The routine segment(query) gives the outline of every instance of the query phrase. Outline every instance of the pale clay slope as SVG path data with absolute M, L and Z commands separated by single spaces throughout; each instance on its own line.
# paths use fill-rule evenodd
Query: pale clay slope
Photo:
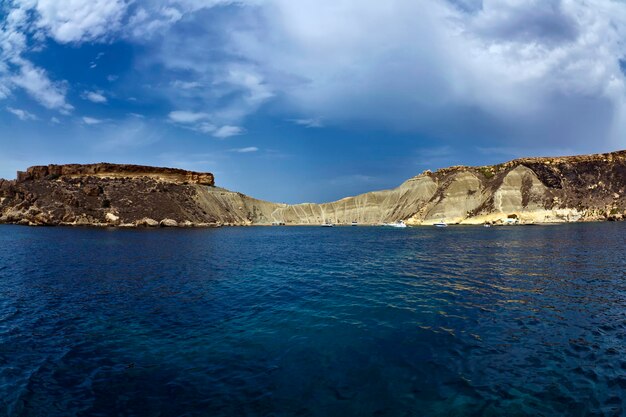
M 464 224 L 480 224 L 486 222 L 501 222 L 514 213 L 521 222 L 554 222 L 578 220 L 582 214 L 572 209 L 545 210 L 544 205 L 549 191 L 532 170 L 521 165 L 509 171 L 495 190 L 484 188 L 484 182 L 473 172 L 463 171 L 447 176 L 439 183 L 436 177 L 426 173 L 410 179 L 395 189 L 371 192 L 329 203 L 317 204 L 310 203 L 293 205 L 280 204 L 254 199 L 242 194 L 218 188 L 214 189 L 198 186 L 198 204 L 208 212 L 220 213 L 220 221 L 227 224 L 269 224 L 276 222 L 298 225 L 318 225 L 322 223 L 349 224 L 354 221 L 360 224 L 377 224 L 402 220 L 412 225 L 429 225 L 441 221 Z M 473 212 L 488 203 L 489 208 Z

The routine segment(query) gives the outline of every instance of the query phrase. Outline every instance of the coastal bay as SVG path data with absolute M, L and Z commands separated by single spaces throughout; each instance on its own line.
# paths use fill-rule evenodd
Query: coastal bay
M 269 415 L 339 416 L 350 415 L 457 415 L 619 415 L 624 412 L 626 265 L 622 250 L 626 245 L 626 223 L 580 223 L 557 226 L 484 228 L 472 226 L 397 229 L 376 227 L 259 227 L 203 229 L 158 229 L 34 228 L 0 225 L 0 405 L 3 416 L 124 415 L 254 416 Z

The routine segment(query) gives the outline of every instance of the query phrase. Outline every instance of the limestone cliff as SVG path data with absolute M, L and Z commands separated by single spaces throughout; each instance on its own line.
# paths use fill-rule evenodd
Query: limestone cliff
M 274 214 L 275 218 L 286 223 L 318 224 L 327 220 L 337 223 L 348 223 L 353 222 L 372 224 L 404 220 L 408 223 L 429 225 L 442 220 L 448 223 L 470 224 L 515 222 L 528 223 L 604 220 L 618 220 L 626 216 L 626 150 L 614 153 L 552 158 L 522 158 L 498 165 L 477 167 L 456 166 L 432 172 L 427 171 L 407 181 L 395 189 L 368 193 L 325 204 L 304 204 L 280 208 Z
M 402 220 L 414 225 L 426 225 L 441 221 L 464 224 L 519 222 L 528 223 L 603 220 L 622 220 L 626 215 L 626 150 L 614 153 L 557 158 L 524 158 L 493 166 L 474 167 L 456 166 L 432 172 L 428 171 L 408 180 L 395 189 L 372 192 L 324 204 L 278 204 L 255 199 L 242 194 L 215 187 L 213 175 L 176 169 L 110 164 L 74 165 L 55 165 L 32 167 L 12 181 L 0 180 L 0 222 L 36 225 L 58 225 L 181 226 L 230 224 L 235 225 L 270 224 L 275 223 L 316 225 L 328 221 L 339 224 L 377 224 Z

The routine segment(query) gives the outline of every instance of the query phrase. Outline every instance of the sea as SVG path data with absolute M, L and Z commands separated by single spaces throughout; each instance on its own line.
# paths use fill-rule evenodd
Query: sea
M 142 230 L 0 226 L 0 416 L 440 416 L 626 416 L 626 223 L 588 223 L 584 224 L 490 227 L 467 226 L 398 228 L 372 227 L 240 227 Z

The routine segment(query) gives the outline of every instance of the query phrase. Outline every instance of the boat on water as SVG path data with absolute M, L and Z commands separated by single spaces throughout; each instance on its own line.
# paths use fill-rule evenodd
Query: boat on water
M 324 227 L 334 227 L 334 224 L 329 222 L 324 222 L 326 223 L 322 223 L 321 226 Z
M 448 226 L 442 219 L 440 222 L 434 223 L 434 226 L 437 227 L 446 227 Z
M 384 223 L 383 225 L 385 226 L 399 228 L 406 228 L 407 226 L 404 221 L 400 220 L 400 221 L 392 223 Z
M 486 228 L 492 227 L 491 226 L 491 224 L 487 223 L 486 223 L 482 226 Z
M 351 226 L 356 226 L 359 224 L 355 221 L 352 221 Z

